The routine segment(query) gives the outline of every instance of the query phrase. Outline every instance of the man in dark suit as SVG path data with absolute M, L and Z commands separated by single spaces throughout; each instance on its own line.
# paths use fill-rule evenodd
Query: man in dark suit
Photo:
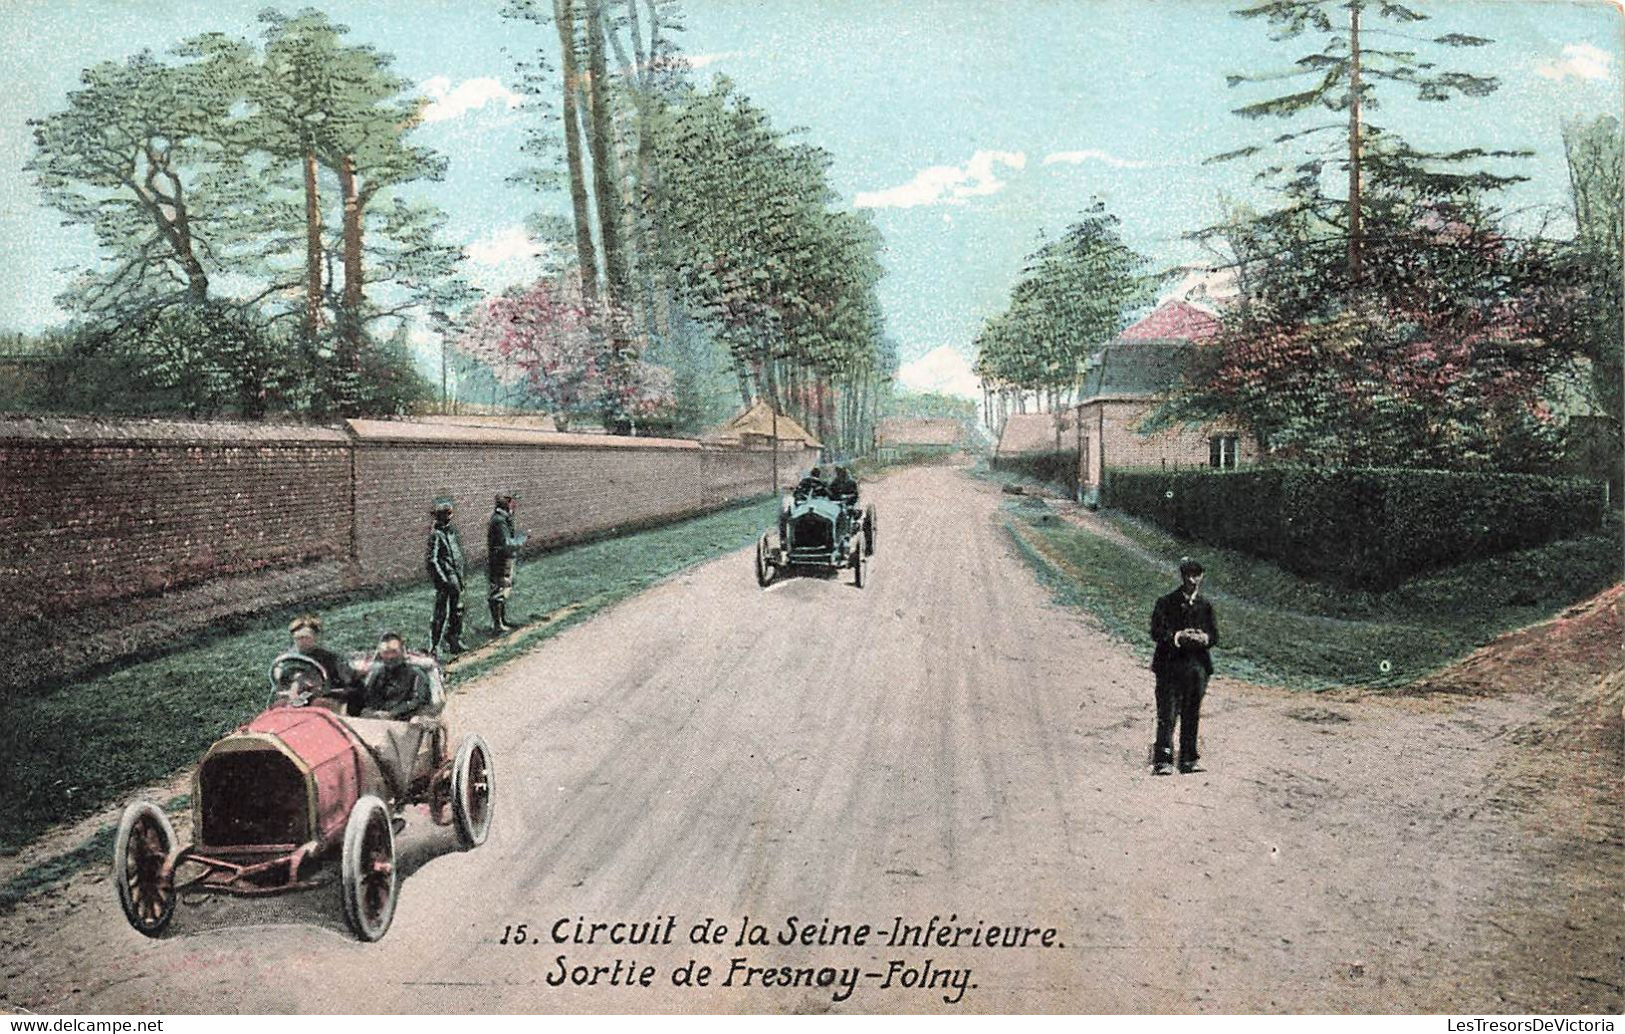
M 1219 641 L 1212 604 L 1198 593 L 1204 576 L 1202 564 L 1187 556 L 1180 561 L 1181 587 L 1157 599 L 1151 618 L 1151 635 L 1156 644 L 1152 663 L 1157 714 L 1153 774 L 1168 775 L 1174 771 L 1173 732 L 1176 721 L 1179 727 L 1178 771 L 1185 773 L 1200 771 L 1197 746 L 1200 706 L 1213 667 L 1209 650 Z

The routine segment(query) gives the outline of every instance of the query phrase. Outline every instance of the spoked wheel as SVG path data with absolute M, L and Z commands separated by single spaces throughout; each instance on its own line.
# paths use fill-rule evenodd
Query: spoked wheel
M 757 542 L 755 557 L 755 574 L 759 586 L 765 587 L 771 582 L 773 575 L 773 569 L 767 560 L 768 546 L 768 537 L 765 532 Z
M 462 740 L 453 766 L 451 779 L 454 825 L 460 842 L 466 850 L 483 844 L 488 837 L 493 815 L 494 773 L 489 749 L 480 736 L 470 735 Z
M 156 937 L 166 928 L 174 912 L 176 897 L 172 874 L 166 876 L 162 870 L 175 845 L 175 835 L 167 816 L 154 804 L 143 801 L 128 806 L 123 813 L 115 840 L 113 876 L 122 908 L 131 926 L 148 937 Z
M 872 556 L 875 551 L 877 518 L 874 506 L 870 504 L 864 509 L 862 529 L 863 533 L 864 552 L 866 556 Z
M 868 560 L 861 547 L 856 547 L 853 551 L 851 563 L 853 570 L 854 585 L 858 588 L 864 588 L 868 580 L 867 572 Z
M 346 920 L 358 939 L 369 942 L 381 939 L 391 924 L 396 903 L 397 881 L 394 834 L 389 814 L 383 802 L 375 796 L 367 795 L 359 799 L 351 811 L 344 835 L 341 865 L 341 890 Z

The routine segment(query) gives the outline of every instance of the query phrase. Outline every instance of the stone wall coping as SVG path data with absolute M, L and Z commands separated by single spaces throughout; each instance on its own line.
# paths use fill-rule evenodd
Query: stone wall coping
M 443 445 L 518 445 L 536 447 L 613 449 L 700 450 L 700 442 L 688 439 L 644 438 L 563 432 L 517 427 L 498 427 L 483 425 L 361 419 L 352 419 L 345 422 L 358 442 L 401 443 L 417 443 Z
M 250 445 L 275 443 L 345 445 L 351 440 L 342 430 L 331 427 L 290 424 L 266 424 L 243 422 L 70 418 L 0 416 L 0 441 L 21 442 L 35 441 L 61 445 L 93 445 L 114 443 L 184 445 L 195 444 L 222 445 Z

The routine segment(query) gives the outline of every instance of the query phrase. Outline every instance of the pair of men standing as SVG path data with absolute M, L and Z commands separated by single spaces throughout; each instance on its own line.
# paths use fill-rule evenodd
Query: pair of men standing
M 462 652 L 463 590 L 465 562 L 459 535 L 453 523 L 454 499 L 440 496 L 433 504 L 434 526 L 430 533 L 426 553 L 426 565 L 437 592 L 431 626 L 431 650 L 439 651 L 442 633 L 446 633 L 446 649 L 453 653 Z M 496 493 L 494 509 L 488 525 L 487 553 L 488 601 L 494 636 L 514 630 L 506 621 L 508 603 L 513 587 L 517 555 L 528 536 L 516 532 L 514 523 L 515 493 L 504 491 Z

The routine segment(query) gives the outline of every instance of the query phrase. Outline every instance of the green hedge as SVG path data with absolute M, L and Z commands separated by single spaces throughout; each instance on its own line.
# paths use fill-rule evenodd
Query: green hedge
M 1585 478 L 1399 469 L 1323 469 L 1275 467 L 1251 470 L 1220 472 L 1115 471 L 1108 474 L 1104 502 L 1183 537 L 1272 559 L 1298 574 L 1362 588 L 1389 589 L 1415 573 L 1585 533 L 1601 527 L 1605 503 L 1601 483 Z
M 1035 453 L 1026 453 L 1005 457 L 997 457 L 991 462 L 994 470 L 1011 472 L 1039 481 L 1063 487 L 1070 493 L 1075 493 L 1077 488 L 1077 471 L 1078 453 L 1073 449 Z

